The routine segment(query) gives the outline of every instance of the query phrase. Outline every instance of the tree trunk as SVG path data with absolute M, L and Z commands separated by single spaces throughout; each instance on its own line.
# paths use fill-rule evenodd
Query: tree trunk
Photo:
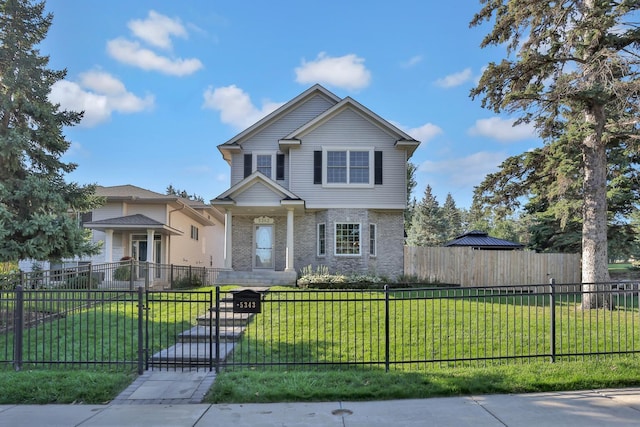
M 602 106 L 595 106 L 585 111 L 585 121 L 590 128 L 592 132 L 584 138 L 582 149 L 584 164 L 584 195 L 582 241 L 582 309 L 611 308 L 611 296 L 607 293 L 596 293 L 605 290 L 605 283 L 609 282 L 607 244 L 607 164 L 605 144 L 602 140 L 602 131 L 604 127 L 605 115 Z

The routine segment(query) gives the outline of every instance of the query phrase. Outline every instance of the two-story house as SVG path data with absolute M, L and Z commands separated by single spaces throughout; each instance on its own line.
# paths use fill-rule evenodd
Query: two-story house
M 217 147 L 231 168 L 231 187 L 210 202 L 225 215 L 224 270 L 218 278 L 220 283 L 295 283 L 297 271 L 306 266 L 327 266 L 332 273 L 370 273 L 393 278 L 403 273 L 403 212 L 406 207 L 407 162 L 419 145 L 418 141 L 349 97 L 341 99 L 320 85 L 315 85 L 230 140 Z
M 142 263 L 146 262 L 155 264 L 215 268 L 223 267 L 224 217 L 219 211 L 204 203 L 172 195 L 161 194 L 132 185 L 97 186 L 95 195 L 104 198 L 104 204 L 82 215 L 79 219 L 80 225 L 92 230 L 92 241 L 101 245 L 101 252 L 92 257 L 55 261 L 44 261 L 24 260 L 19 263 L 22 271 L 31 271 L 35 265 L 44 270 L 61 271 L 89 264 L 102 264 L 120 261 L 124 256 Z M 154 273 L 150 279 L 156 283 L 166 282 L 166 268 L 152 267 Z M 145 272 L 144 266 L 140 263 L 140 268 L 135 270 L 136 275 L 135 279 L 142 279 Z
M 173 195 L 165 195 L 131 185 L 122 185 L 109 187 L 97 186 L 96 195 L 105 198 L 105 204 L 84 217 L 83 226 L 93 230 L 93 240 L 102 242 L 103 248 L 102 252 L 93 258 L 93 262 L 111 262 L 120 260 L 124 256 L 131 257 L 138 261 L 146 261 L 158 264 L 170 264 L 206 267 L 222 267 L 222 244 L 224 233 L 223 217 L 219 212 L 207 204 Z

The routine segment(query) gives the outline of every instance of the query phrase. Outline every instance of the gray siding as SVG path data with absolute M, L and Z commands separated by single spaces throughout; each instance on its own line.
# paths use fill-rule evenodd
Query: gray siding
M 306 201 L 307 208 L 338 207 L 371 207 L 393 209 L 403 209 L 406 203 L 406 151 L 394 148 L 395 138 L 352 110 L 347 109 L 303 137 L 301 147 L 291 150 L 291 181 L 290 190 Z M 324 188 L 318 184 L 313 184 L 313 152 L 323 147 L 349 148 L 370 147 L 383 152 L 383 185 L 378 185 L 372 188 Z
M 240 206 L 280 206 L 280 202 L 282 197 L 272 191 L 263 184 L 261 183 L 257 183 L 252 186 L 235 197 L 236 202 Z
M 273 151 L 275 154 L 279 149 L 278 141 L 327 110 L 335 104 L 323 96 L 316 95 L 292 111 L 285 115 L 250 137 L 242 143 L 242 149 L 244 153 L 250 153 L 253 151 Z M 232 157 L 231 174 L 231 187 L 243 179 L 243 156 L 240 154 Z M 285 181 L 278 182 L 287 189 L 289 184 L 288 179 L 288 156 L 285 157 Z

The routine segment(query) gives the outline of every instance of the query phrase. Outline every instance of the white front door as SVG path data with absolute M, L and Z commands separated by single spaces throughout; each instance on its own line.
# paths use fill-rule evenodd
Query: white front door
M 273 248 L 273 225 L 269 224 L 270 225 L 255 225 L 254 240 L 254 268 L 274 269 Z

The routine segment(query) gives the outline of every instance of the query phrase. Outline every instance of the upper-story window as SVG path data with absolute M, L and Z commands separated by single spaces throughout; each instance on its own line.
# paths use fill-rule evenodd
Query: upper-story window
M 345 150 L 343 151 L 326 151 L 327 166 L 326 181 L 329 184 L 368 184 L 370 181 L 370 151 L 355 151 Z
M 257 171 L 271 179 L 280 180 L 284 180 L 285 162 L 285 155 L 281 153 L 265 152 L 256 152 L 244 154 L 244 178 Z
M 314 152 L 314 171 L 313 175 L 314 183 L 333 187 L 348 186 L 371 187 L 382 184 L 382 151 L 376 151 L 372 148 L 342 149 L 324 148 L 323 150 Z
M 271 178 L 272 174 L 272 155 L 258 154 L 256 157 L 256 170 Z

